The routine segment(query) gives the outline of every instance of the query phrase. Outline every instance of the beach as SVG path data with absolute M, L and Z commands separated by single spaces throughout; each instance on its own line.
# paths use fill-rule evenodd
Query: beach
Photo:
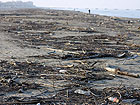
M 134 99 L 134 105 L 140 103 L 140 77 L 139 79 L 140 71 L 140 23 L 140 19 L 136 18 L 126 18 L 106 16 L 84 13 L 77 11 L 42 9 L 20 9 L 18 10 L 0 10 L 0 76 L 0 102 L 3 104 L 35 104 L 39 103 L 46 104 L 84 104 L 96 104 L 100 105 L 109 102 L 109 105 L 115 105 L 118 103 L 107 101 L 108 97 L 116 97 L 120 98 L 119 104 L 123 105 L 131 105 L 132 102 L 125 102 L 121 100 Z M 110 72 L 105 68 L 109 66 L 110 68 L 114 65 L 117 72 Z M 79 93 L 79 90 L 83 90 L 83 93 Z M 121 94 L 121 98 L 119 97 L 117 92 Z

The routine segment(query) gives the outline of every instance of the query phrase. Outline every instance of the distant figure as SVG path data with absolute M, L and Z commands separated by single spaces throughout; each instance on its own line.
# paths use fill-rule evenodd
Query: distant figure
M 90 15 L 91 10 L 90 12 L 90 9 L 88 11 Z

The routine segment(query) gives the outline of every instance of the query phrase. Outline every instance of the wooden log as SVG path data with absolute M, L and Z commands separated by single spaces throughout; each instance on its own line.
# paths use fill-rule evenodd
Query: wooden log
M 118 68 L 112 67 L 106 67 L 105 70 L 108 70 L 106 71 L 111 72 L 115 74 L 123 75 L 132 77 L 137 78 L 139 78 L 139 75 L 137 74 L 126 72 L 122 71 Z
M 126 72 L 118 71 L 117 74 L 124 75 L 136 78 L 139 78 L 139 75 L 137 74 Z

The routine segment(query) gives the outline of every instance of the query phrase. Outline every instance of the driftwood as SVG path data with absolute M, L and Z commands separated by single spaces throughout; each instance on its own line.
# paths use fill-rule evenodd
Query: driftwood
M 73 60 L 79 60 L 88 59 L 101 58 L 109 57 L 120 58 L 125 58 L 126 57 L 126 53 L 118 54 L 118 55 L 107 53 L 100 53 L 90 52 L 86 52 L 86 53 L 72 54 L 72 53 L 62 56 L 62 59 Z
M 58 65 L 57 67 L 69 68 L 71 68 L 75 66 L 72 64 L 70 65 Z
M 127 72 L 122 71 L 118 68 L 114 67 L 107 66 L 109 67 L 106 67 L 105 70 L 106 70 L 113 73 L 121 75 L 129 76 L 132 77 L 139 78 L 139 75 L 137 74 L 135 74 Z

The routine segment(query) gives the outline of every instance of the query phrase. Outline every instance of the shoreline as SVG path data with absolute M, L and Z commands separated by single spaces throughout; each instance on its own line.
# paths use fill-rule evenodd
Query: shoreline
M 139 14 L 140 10 L 139 12 L 139 9 L 107 9 L 103 8 L 101 9 L 91 8 L 70 8 L 56 7 L 52 7 L 44 8 L 46 7 L 41 7 L 39 8 L 46 9 L 60 10 L 71 11 L 78 11 L 76 12 L 80 11 L 78 12 L 88 13 L 88 10 L 90 9 L 91 10 L 91 14 L 106 16 L 116 17 L 125 18 L 134 18 L 139 19 L 140 17 L 140 16 L 134 14 Z

